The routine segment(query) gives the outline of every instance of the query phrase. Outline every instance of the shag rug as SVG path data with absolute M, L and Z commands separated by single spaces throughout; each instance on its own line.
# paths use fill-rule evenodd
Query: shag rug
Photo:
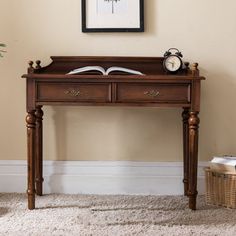
M 127 235 L 159 236 L 188 235 L 201 235 L 214 236 L 218 235 L 227 236 L 236 236 L 236 210 L 229 209 L 205 205 L 204 196 L 198 197 L 198 211 L 192 211 L 187 208 L 187 198 L 180 196 L 114 196 L 82 195 L 71 195 L 53 194 L 35 198 L 37 209 L 32 211 L 27 210 L 27 199 L 25 194 L 0 194 L 0 235 L 25 236 L 25 235 L 36 236 L 44 236 L 59 235 L 63 236 L 72 235 L 87 236 L 100 235 L 104 236 L 109 235 L 114 236 Z

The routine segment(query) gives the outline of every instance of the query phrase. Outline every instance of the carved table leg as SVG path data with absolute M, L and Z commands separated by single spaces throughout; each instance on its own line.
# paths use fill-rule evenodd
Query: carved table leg
M 189 208 L 193 210 L 196 210 L 197 187 L 197 180 L 198 150 L 198 129 L 200 121 L 198 117 L 198 112 L 191 111 L 190 114 L 189 121 L 188 119 L 189 125 L 189 183 L 188 194 L 187 194 L 189 198 Z
M 36 114 L 35 112 L 36 118 L 36 149 L 35 158 L 36 156 L 35 163 L 35 176 L 36 190 L 36 194 L 40 196 L 42 196 L 43 190 L 43 186 L 42 188 L 43 182 L 43 166 L 42 164 L 43 160 L 42 155 L 43 149 L 42 136 L 43 132 L 42 125 L 43 115 L 42 106 L 38 106 L 36 109 Z
M 27 129 L 27 142 L 28 154 L 27 158 L 28 164 L 28 187 L 27 191 L 28 197 L 28 207 L 30 210 L 35 209 L 35 162 L 34 164 L 35 158 L 35 129 L 36 125 L 35 110 L 30 110 L 32 111 L 28 111 L 28 113 L 26 117 Z
M 183 181 L 184 185 L 184 194 L 186 197 L 188 192 L 188 188 L 189 170 L 189 127 L 188 123 L 189 115 L 189 108 L 184 108 L 184 111 L 182 112 L 183 124 L 183 159 L 184 167 L 183 169 L 184 173 L 184 177 Z

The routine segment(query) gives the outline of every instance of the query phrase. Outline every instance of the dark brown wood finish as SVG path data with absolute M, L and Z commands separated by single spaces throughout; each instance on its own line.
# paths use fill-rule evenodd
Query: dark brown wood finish
M 170 84 L 160 83 L 162 84 L 156 83 L 136 83 L 138 84 L 130 83 L 118 83 L 118 86 L 116 91 L 117 95 L 117 102 L 143 102 L 148 103 L 152 102 L 157 103 L 190 103 L 190 95 L 189 93 L 190 89 L 190 85 L 189 83 L 183 84 L 177 84 L 172 83 Z
M 28 186 L 27 190 L 28 198 L 28 208 L 30 209 L 34 209 L 35 207 L 35 131 L 36 125 L 35 110 L 29 110 L 27 116 L 26 115 L 27 131 L 27 140 L 28 156 L 27 160 L 28 164 Z
M 196 206 L 197 186 L 197 174 L 198 154 L 198 130 L 200 121 L 198 117 L 198 112 L 194 111 L 190 111 L 190 116 L 188 121 L 189 125 L 189 169 L 188 173 L 189 175 L 189 179 L 187 180 L 188 184 L 188 191 L 187 195 L 189 198 L 189 208 L 195 210 L 196 210 Z
M 43 158 L 43 135 L 43 130 L 42 126 L 43 116 L 42 106 L 37 106 L 35 116 L 36 114 L 36 137 L 35 156 L 35 176 L 36 190 L 36 194 L 40 196 L 42 196 L 43 190 L 42 186 L 43 182 L 43 168 L 42 164 Z
M 197 184 L 198 142 L 198 132 L 199 120 L 198 115 L 200 111 L 200 84 L 204 77 L 199 76 L 198 64 L 195 62 L 190 70 L 189 63 L 186 68 L 180 71 L 175 75 L 170 75 L 165 72 L 162 66 L 163 58 L 145 57 L 52 57 L 52 62 L 49 66 L 41 67 L 40 61 L 36 61 L 35 68 L 32 61 L 29 62 L 28 74 L 21 76 L 27 79 L 27 110 L 28 114 L 26 118 L 27 126 L 28 152 L 28 209 L 35 209 L 35 184 L 37 194 L 42 196 L 42 185 L 43 181 L 42 170 L 42 146 L 43 141 L 42 134 L 42 119 L 43 115 L 42 106 L 47 105 L 73 105 L 106 106 L 133 106 L 176 107 L 185 108 L 182 114 L 183 124 L 184 170 L 184 192 L 189 198 L 189 208 L 195 210 L 196 208 Z M 106 76 L 94 74 L 67 75 L 68 72 L 76 68 L 91 65 L 97 65 L 106 68 L 113 66 L 120 66 L 141 71 L 146 76 L 128 75 L 112 75 Z
M 183 172 L 184 170 L 184 177 L 183 181 L 184 185 L 184 195 L 186 196 L 188 195 L 188 191 L 189 169 L 189 158 L 188 160 L 189 154 L 189 145 L 188 147 L 189 139 L 189 126 L 188 122 L 189 116 L 189 108 L 184 108 L 183 113 L 182 111 L 183 125 L 183 149 L 184 167 Z
M 68 83 L 70 84 L 66 83 L 43 82 L 41 83 L 37 83 L 37 96 L 36 94 L 37 101 L 42 101 L 40 102 L 49 101 L 53 101 L 51 102 L 58 101 L 62 101 L 60 102 L 66 101 L 70 102 L 71 101 L 78 102 L 76 101 L 85 102 L 111 102 L 111 83 Z

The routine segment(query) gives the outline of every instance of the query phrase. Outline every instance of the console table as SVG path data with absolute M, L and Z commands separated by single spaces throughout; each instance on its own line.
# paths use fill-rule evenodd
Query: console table
M 43 145 L 42 125 L 43 115 L 42 106 L 47 105 L 64 105 L 115 106 L 142 106 L 165 107 L 178 107 L 183 108 L 182 116 L 183 124 L 183 148 L 184 176 L 183 180 L 184 186 L 184 194 L 189 197 L 189 209 L 196 210 L 197 184 L 198 148 L 198 134 L 199 120 L 198 116 L 200 109 L 200 84 L 204 77 L 199 76 L 198 64 L 194 63 L 189 69 L 189 63 L 185 63 L 185 68 L 181 70 L 178 74 L 172 75 L 165 72 L 162 65 L 164 58 L 150 57 L 51 57 L 52 63 L 45 67 L 41 67 L 40 61 L 36 61 L 36 65 L 31 60 L 29 63 L 28 73 L 22 76 L 26 80 L 27 112 L 26 121 L 27 125 L 28 175 L 28 186 L 27 190 L 28 198 L 28 209 L 35 209 L 35 194 L 42 195 L 43 171 L 42 165 L 43 157 L 43 153 L 42 149 Z M 115 73 L 107 76 L 100 75 L 95 73 L 90 73 L 75 75 L 67 75 L 68 72 L 74 69 L 88 65 L 91 66 L 101 66 L 106 69 L 112 66 L 120 66 L 140 71 L 145 74 L 144 76 L 138 75 L 123 75 Z

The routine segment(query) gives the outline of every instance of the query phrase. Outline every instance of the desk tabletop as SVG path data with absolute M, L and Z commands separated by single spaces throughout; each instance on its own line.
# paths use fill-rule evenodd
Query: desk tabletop
M 52 62 L 48 65 L 42 68 L 40 60 L 36 60 L 36 65 L 31 61 L 29 62 L 28 73 L 23 75 L 22 78 L 35 79 L 69 79 L 78 80 L 82 82 L 85 78 L 87 80 L 108 81 L 112 82 L 113 80 L 126 81 L 134 81 L 138 80 L 139 82 L 144 81 L 161 81 L 163 80 L 167 82 L 169 81 L 190 80 L 204 80 L 205 78 L 201 76 L 198 68 L 198 64 L 194 63 L 190 67 L 188 62 L 184 63 L 185 65 L 182 70 L 175 74 L 170 74 L 165 71 L 163 67 L 164 57 L 118 57 L 78 56 L 51 56 Z M 75 69 L 87 66 L 100 66 L 106 69 L 113 66 L 123 67 L 142 72 L 145 75 L 116 74 L 106 75 L 106 76 L 94 73 L 84 74 L 68 75 L 69 72 Z

